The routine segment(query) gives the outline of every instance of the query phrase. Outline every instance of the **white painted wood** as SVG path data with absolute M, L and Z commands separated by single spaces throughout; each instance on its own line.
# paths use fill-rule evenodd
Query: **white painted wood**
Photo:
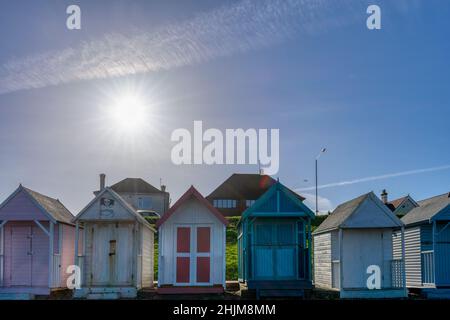
M 404 236 L 405 240 L 405 263 L 406 285 L 408 287 L 422 287 L 421 260 L 421 236 L 420 227 L 419 227 L 407 228 L 406 227 Z
M 75 244 L 74 257 L 74 261 L 75 265 L 81 266 L 80 265 L 78 261 L 79 243 L 79 223 L 77 220 L 75 230 Z M 83 239 L 86 241 L 86 238 Z
M 49 235 L 49 253 L 48 272 L 49 276 L 48 283 L 50 288 L 52 288 L 53 283 L 52 282 L 55 271 L 56 272 L 53 267 L 54 266 L 53 262 L 54 254 L 54 223 L 51 221 L 49 221 L 49 234 L 46 235 Z M 39 222 L 35 221 L 44 231 L 45 233 L 45 229 Z
M 225 275 L 223 271 L 224 266 L 225 246 L 224 238 L 225 236 L 225 231 L 223 223 L 202 204 L 198 200 L 194 199 L 187 201 L 181 205 L 171 217 L 161 225 L 159 230 L 160 260 L 158 282 L 158 286 L 175 284 L 176 276 L 176 262 L 175 258 L 176 246 L 176 227 L 181 225 L 190 226 L 198 226 L 203 225 L 211 226 L 211 239 L 210 278 L 211 284 L 216 284 L 223 285 Z M 194 230 L 191 236 L 191 240 L 197 235 Z

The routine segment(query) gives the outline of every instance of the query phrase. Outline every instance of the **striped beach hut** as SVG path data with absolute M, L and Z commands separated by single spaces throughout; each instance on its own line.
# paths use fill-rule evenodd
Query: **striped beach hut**
M 419 290 L 429 297 L 450 297 L 450 193 L 447 193 L 437 196 L 417 202 L 418 206 L 405 215 L 402 220 L 405 225 L 406 275 L 406 285 L 412 291 Z M 400 240 L 399 231 L 395 235 L 394 242 L 398 243 Z

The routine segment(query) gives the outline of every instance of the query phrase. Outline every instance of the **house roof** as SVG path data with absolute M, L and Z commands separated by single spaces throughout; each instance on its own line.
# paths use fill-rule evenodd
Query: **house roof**
M 370 193 L 367 193 L 360 196 L 349 201 L 343 203 L 338 206 L 319 226 L 313 233 L 319 233 L 339 228 L 356 210 L 360 205 L 362 203 L 370 196 Z
M 127 193 L 138 194 L 159 193 L 167 193 L 160 190 L 150 184 L 144 180 L 140 178 L 127 178 L 109 187 L 113 190 L 118 193 Z
M 163 216 L 163 217 L 156 222 L 156 227 L 160 226 L 172 216 L 181 205 L 192 198 L 192 197 L 200 201 L 203 205 L 207 207 L 209 211 L 217 217 L 224 225 L 228 225 L 228 221 L 216 208 L 211 205 L 211 203 L 198 192 L 194 186 L 191 186 L 177 201 Z
M 413 209 L 402 218 L 401 220 L 407 225 L 428 221 L 429 221 L 436 215 L 444 209 L 450 206 L 450 193 L 444 193 L 444 194 L 433 197 L 417 202 L 419 206 Z
M 414 204 L 418 204 L 408 195 L 405 196 L 397 199 L 395 199 L 386 203 L 386 205 L 390 210 L 394 212 L 397 208 L 401 206 L 407 199 L 410 199 Z
M 74 222 L 78 221 L 89 208 L 99 199 L 103 196 L 103 194 L 107 192 L 113 196 L 126 210 L 140 222 L 146 226 L 153 231 L 156 231 L 149 223 L 146 219 L 139 214 L 132 206 L 110 187 L 105 187 L 102 191 L 97 194 L 80 212 L 72 221 Z
M 210 199 L 239 199 L 256 200 L 261 196 L 273 185 L 278 182 L 268 175 L 254 174 L 242 174 L 234 173 L 205 198 Z M 291 193 L 302 201 L 306 199 L 289 189 Z

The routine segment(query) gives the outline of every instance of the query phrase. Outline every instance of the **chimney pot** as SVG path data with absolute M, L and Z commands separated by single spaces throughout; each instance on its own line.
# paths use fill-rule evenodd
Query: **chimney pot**
M 381 195 L 381 199 L 385 205 L 386 204 L 388 203 L 388 194 L 386 190 L 387 189 L 383 189 Z
M 166 190 L 166 186 L 165 185 L 161 185 L 161 191 L 165 192 Z
M 100 173 L 100 191 L 101 191 L 105 188 L 105 184 L 106 176 L 103 172 L 101 175 Z

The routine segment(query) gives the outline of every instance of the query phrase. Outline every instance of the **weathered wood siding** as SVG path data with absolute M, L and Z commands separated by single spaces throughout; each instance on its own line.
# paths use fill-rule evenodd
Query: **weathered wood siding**
M 142 278 L 141 283 L 142 281 L 142 287 L 153 287 L 154 273 L 154 233 L 149 229 L 145 227 L 141 227 L 142 237 Z
M 327 288 L 332 288 L 332 254 L 331 233 L 323 233 L 325 234 L 315 235 L 313 239 L 314 241 L 314 274 L 315 286 Z
M 406 279 L 406 283 L 407 287 L 422 287 L 421 264 L 421 232 L 420 227 L 414 227 L 412 228 L 407 228 L 405 231 L 405 261 Z

